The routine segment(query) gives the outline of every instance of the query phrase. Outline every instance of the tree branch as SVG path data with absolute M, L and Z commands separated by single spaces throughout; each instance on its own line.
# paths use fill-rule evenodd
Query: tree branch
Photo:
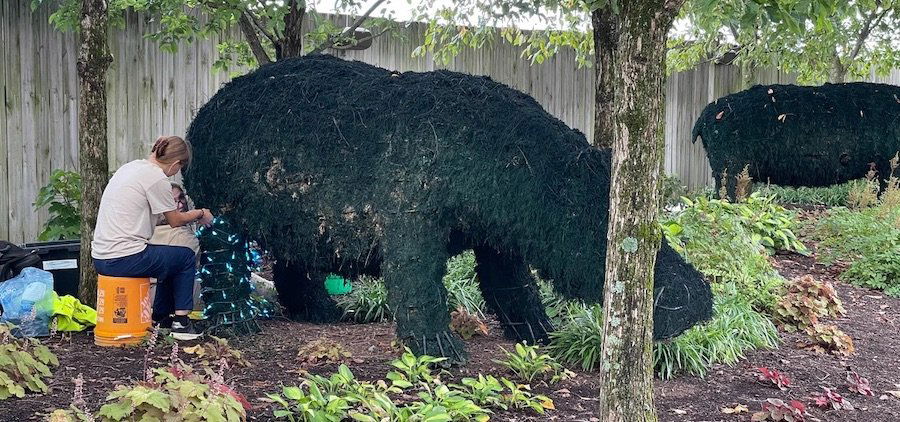
M 377 0 L 372 6 L 349 27 L 347 28 L 338 35 L 329 37 L 328 40 L 310 52 L 312 54 L 320 53 L 326 49 L 332 47 L 338 39 L 354 33 L 357 28 L 371 15 L 378 6 L 382 4 L 385 0 Z
M 276 44 L 276 39 L 273 34 L 267 31 L 264 25 L 260 21 L 258 16 L 250 10 L 246 10 L 245 12 L 250 18 L 252 22 L 257 29 L 262 34 L 274 45 Z
M 272 62 L 270 58 L 261 44 L 256 30 L 245 12 L 241 12 L 238 22 L 240 27 L 246 38 L 252 52 L 261 66 Z
M 848 62 L 854 60 L 858 55 L 864 43 L 873 30 L 891 9 L 890 7 L 886 7 L 879 15 L 876 9 L 870 14 L 862 30 L 858 35 L 856 43 L 848 56 Z
M 356 40 L 355 44 L 345 46 L 341 46 L 335 45 L 330 48 L 336 49 L 346 49 L 350 48 L 354 45 L 357 45 L 374 39 L 383 35 L 391 30 L 391 28 L 384 28 L 383 30 L 375 34 Z

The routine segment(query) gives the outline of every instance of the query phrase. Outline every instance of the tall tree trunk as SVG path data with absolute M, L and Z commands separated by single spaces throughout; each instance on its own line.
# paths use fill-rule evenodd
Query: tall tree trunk
M 602 344 L 601 377 L 599 396 L 599 420 L 606 422 L 641 422 L 657 420 L 653 399 L 652 319 L 653 301 L 653 270 L 661 236 L 657 223 L 659 207 L 659 186 L 662 163 L 666 36 L 682 0 L 668 0 L 664 5 L 658 0 L 619 2 L 621 8 L 617 16 L 618 40 L 614 64 L 616 93 L 614 103 L 614 125 L 609 225 L 604 294 L 604 334 Z
M 847 71 L 847 67 L 842 64 L 840 57 L 836 50 L 833 56 L 830 70 L 829 74 L 829 78 L 831 83 L 841 83 L 845 82 L 846 75 Z
M 103 190 L 107 184 L 109 168 L 107 150 L 107 106 L 105 85 L 107 72 L 112 60 L 107 44 L 108 17 L 106 0 L 82 0 L 81 17 L 81 42 L 77 67 L 80 85 L 79 134 L 79 153 L 82 195 L 80 208 L 81 218 L 80 232 L 81 240 L 81 259 L 79 297 L 82 302 L 94 306 L 96 301 L 97 287 L 97 277 L 92 263 L 91 252 L 91 242 L 97 218 L 97 214 Z
M 280 42 L 279 54 L 277 60 L 285 58 L 298 57 L 302 56 L 302 20 L 305 14 L 305 9 L 302 5 L 298 5 L 298 0 L 288 0 L 289 12 L 285 15 L 284 20 L 285 26 L 283 39 Z
M 614 129 L 613 119 L 614 87 L 614 55 L 617 43 L 616 17 L 611 9 L 603 7 L 592 12 L 593 35 L 595 56 L 594 62 L 595 76 L 595 112 L 593 145 L 602 148 L 610 148 L 612 145 Z

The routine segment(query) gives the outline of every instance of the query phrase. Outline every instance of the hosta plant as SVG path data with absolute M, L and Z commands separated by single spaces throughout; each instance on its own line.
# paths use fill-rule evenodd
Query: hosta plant
M 494 360 L 494 362 L 506 367 L 513 372 L 516 376 L 525 381 L 530 382 L 536 379 L 547 381 L 552 384 L 562 380 L 574 377 L 574 373 L 565 368 L 561 365 L 551 356 L 545 353 L 540 353 L 538 347 L 517 343 L 512 353 L 501 347 L 505 355 L 505 359 L 501 360 Z
M 428 414 L 437 411 L 446 414 L 447 420 L 458 421 L 467 421 L 488 422 L 490 411 L 479 406 L 467 397 L 464 391 L 453 389 L 443 384 L 437 384 L 433 386 L 423 383 L 422 390 L 417 395 L 419 399 L 407 405 L 407 408 L 416 414 Z
M 12 397 L 24 397 L 27 392 L 40 393 L 45 393 L 50 390 L 45 381 L 52 376 L 51 368 L 59 365 L 58 359 L 47 346 L 41 344 L 39 340 L 32 338 L 17 339 L 12 333 L 14 326 L 4 323 L 0 323 L 0 401 Z
M 528 385 L 515 383 L 507 379 L 503 378 L 501 381 L 507 389 L 503 396 L 503 402 L 509 408 L 522 410 L 527 409 L 531 409 L 540 414 L 544 414 L 546 410 L 555 410 L 554 402 L 546 396 L 532 394 Z
M 433 368 L 437 365 L 444 363 L 447 359 L 434 357 L 425 355 L 419 356 L 414 355 L 407 347 L 399 359 L 390 363 L 396 370 L 388 373 L 387 378 L 396 386 L 400 388 L 408 388 L 420 384 L 431 384 L 439 382 L 439 378 L 433 374 Z

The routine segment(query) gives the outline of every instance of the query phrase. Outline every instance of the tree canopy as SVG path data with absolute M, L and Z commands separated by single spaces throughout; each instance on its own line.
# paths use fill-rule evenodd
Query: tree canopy
M 174 52 L 180 43 L 208 37 L 214 34 L 230 34 L 229 29 L 238 27 L 244 37 L 226 37 L 218 46 L 220 57 L 214 67 L 219 70 L 225 70 L 234 65 L 251 68 L 287 57 L 293 57 L 331 47 L 346 48 L 379 36 L 399 25 L 387 9 L 381 9 L 378 19 L 371 15 L 389 0 L 377 0 L 362 11 L 363 0 L 338 0 L 333 7 L 339 12 L 357 16 L 353 24 L 346 28 L 338 27 L 323 14 L 317 11 L 318 3 L 299 0 L 109 0 L 109 13 L 112 26 L 122 28 L 125 23 L 125 13 L 130 11 L 142 14 L 155 24 L 146 35 L 150 39 L 157 41 L 163 50 Z M 56 7 L 50 21 L 60 29 L 78 29 L 81 0 L 32 0 L 32 9 L 47 3 Z M 369 31 L 368 35 L 358 36 L 357 31 L 364 21 Z M 311 23 L 310 28 L 301 28 L 305 18 Z
M 883 75 L 900 63 L 900 0 L 687 0 L 669 36 L 668 72 L 688 69 L 700 63 L 725 57 L 747 68 L 769 66 L 797 74 L 801 83 L 820 83 L 827 80 L 842 81 L 849 77 L 862 77 L 873 71 Z M 615 13 L 621 0 L 462 0 L 448 7 L 433 9 L 422 8 L 420 16 L 429 23 L 425 41 L 417 53 L 433 52 L 437 60 L 447 61 L 464 48 L 477 48 L 493 42 L 503 42 L 522 47 L 522 55 L 538 64 L 565 47 L 573 48 L 580 65 L 586 65 L 592 60 L 594 39 L 590 35 L 591 12 L 608 6 Z M 523 22 L 537 23 L 540 27 L 532 32 L 515 28 Z
M 681 16 L 687 30 L 670 38 L 669 60 L 675 71 L 688 68 L 710 57 L 729 53 L 734 55 L 735 62 L 749 67 L 772 66 L 784 71 L 796 73 L 799 81 L 805 83 L 842 82 L 849 77 L 863 77 L 874 71 L 878 74 L 885 74 L 900 63 L 900 0 L 688 0 Z

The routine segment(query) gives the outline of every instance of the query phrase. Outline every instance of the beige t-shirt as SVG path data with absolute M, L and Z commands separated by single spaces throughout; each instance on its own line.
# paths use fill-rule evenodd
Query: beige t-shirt
M 92 243 L 92 257 L 96 259 L 111 259 L 129 256 L 142 252 L 153 234 L 155 223 L 158 219 L 159 215 L 176 209 L 176 203 L 171 192 L 171 183 L 161 168 L 146 160 L 135 160 L 119 168 L 109 182 L 102 196 Z

